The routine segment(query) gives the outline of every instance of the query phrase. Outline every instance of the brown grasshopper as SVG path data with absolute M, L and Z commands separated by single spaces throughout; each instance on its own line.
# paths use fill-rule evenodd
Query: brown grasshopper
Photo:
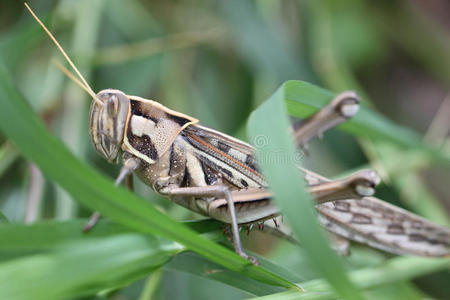
M 198 213 L 230 224 L 232 241 L 236 252 L 256 264 L 257 260 L 244 252 L 240 241 L 239 226 L 260 223 L 278 216 L 280 212 L 271 200 L 272 196 L 254 158 L 255 151 L 252 146 L 232 137 L 199 124 L 197 119 L 169 109 L 157 102 L 126 94 L 119 90 L 107 89 L 95 94 L 60 45 L 29 7 L 25 5 L 54 42 L 78 76 L 81 82 L 66 70 L 66 74 L 90 94 L 93 100 L 90 112 L 90 135 L 96 150 L 110 162 L 117 162 L 122 156 L 123 166 L 115 182 L 119 184 L 133 172 L 146 184 L 178 204 Z M 300 168 L 305 178 L 309 191 L 317 201 L 316 207 L 319 213 L 319 221 L 327 230 L 344 238 L 367 244 L 373 247 L 397 254 L 408 254 L 428 256 L 444 256 L 450 254 L 450 230 L 432 223 L 416 215 L 372 197 L 379 179 L 375 172 L 368 170 L 358 172 L 341 180 L 331 181 L 306 169 Z M 357 114 L 359 101 L 355 93 L 346 92 L 339 95 L 326 106 L 304 121 L 295 123 L 292 132 L 299 146 L 304 147 L 311 139 Z M 86 226 L 86 231 L 94 226 L 100 215 L 95 212 Z

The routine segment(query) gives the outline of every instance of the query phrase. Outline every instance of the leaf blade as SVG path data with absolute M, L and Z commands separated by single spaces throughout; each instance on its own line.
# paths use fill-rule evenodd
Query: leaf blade
M 303 157 L 297 155 L 289 131 L 290 126 L 285 105 L 285 96 L 287 84 L 283 84 L 276 92 L 257 109 L 250 116 L 247 129 L 250 137 L 257 145 L 257 157 L 267 181 L 283 214 L 288 220 L 298 238 L 304 246 L 305 251 L 317 269 L 330 283 L 343 298 L 350 299 L 361 299 L 361 297 L 346 275 L 342 262 L 337 258 L 336 254 L 332 252 L 324 238 L 317 221 L 317 215 L 313 207 L 311 197 L 306 191 L 302 184 L 303 180 L 295 164 L 295 157 Z M 268 141 L 262 144 L 256 142 L 259 140 Z

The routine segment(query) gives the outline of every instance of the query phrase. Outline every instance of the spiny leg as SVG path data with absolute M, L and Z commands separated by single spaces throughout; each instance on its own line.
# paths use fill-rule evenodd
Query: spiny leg
M 316 136 L 321 137 L 324 132 L 336 126 L 354 116 L 359 111 L 359 100 L 355 92 L 347 91 L 338 95 L 326 106 L 305 120 L 300 120 L 293 124 L 293 134 L 297 143 L 300 147 L 305 148 L 310 140 Z
M 137 159 L 133 158 L 128 158 L 130 159 L 125 160 L 124 164 L 120 171 L 118 176 L 115 181 L 115 186 L 117 186 L 121 184 L 124 179 L 126 184 L 128 188 L 132 189 L 133 187 L 132 175 L 131 173 L 139 166 L 139 162 Z M 83 228 L 83 232 L 89 232 L 98 222 L 101 216 L 99 212 L 94 212 L 90 217 L 88 221 Z
M 230 216 L 230 222 L 232 238 L 233 245 L 237 254 L 238 254 L 242 257 L 247 259 L 256 265 L 259 265 L 259 261 L 254 257 L 247 255 L 243 249 L 242 246 L 239 234 L 239 230 L 236 215 L 235 208 L 233 200 L 232 195 L 228 188 L 224 186 L 207 186 L 203 187 L 195 187 L 175 188 L 169 189 L 168 196 L 172 198 L 176 196 L 189 197 L 200 197 L 198 198 L 212 197 L 211 201 L 218 198 L 223 198 L 226 200 L 229 214 Z

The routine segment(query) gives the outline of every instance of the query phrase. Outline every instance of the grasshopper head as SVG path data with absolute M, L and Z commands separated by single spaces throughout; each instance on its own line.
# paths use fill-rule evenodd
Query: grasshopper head
M 129 98 L 122 92 L 118 90 L 108 89 L 100 91 L 97 95 L 97 98 L 102 101 L 102 105 L 94 101 L 91 106 L 90 115 L 90 135 L 93 143 L 97 151 L 109 161 L 117 161 L 118 157 L 123 141 L 126 122 L 129 110 L 130 102 Z

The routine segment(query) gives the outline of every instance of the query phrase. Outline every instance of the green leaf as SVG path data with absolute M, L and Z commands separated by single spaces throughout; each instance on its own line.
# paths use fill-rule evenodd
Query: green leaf
M 181 243 L 188 248 L 225 267 L 266 283 L 286 287 L 296 287 L 295 284 L 278 276 L 263 268 L 254 266 L 250 263 L 229 250 L 202 237 L 183 225 L 176 222 L 156 209 L 152 205 L 123 188 L 114 186 L 112 181 L 76 159 L 57 139 L 49 135 L 41 121 L 31 110 L 12 83 L 9 75 L 3 64 L 0 63 L 0 94 L 2 98 L 0 105 L 0 129 L 22 153 L 25 157 L 35 162 L 46 176 L 57 183 L 85 206 L 100 212 L 105 216 L 117 222 L 137 231 L 159 235 Z
M 36 223 L 31 225 L 12 223 L 8 223 L 0 224 L 0 256 L 2 261 L 7 257 L 15 257 L 33 253 L 37 253 L 47 251 L 61 244 L 80 239 L 88 240 L 101 237 L 108 237 L 114 235 L 133 232 L 129 229 L 121 225 L 102 220 L 97 225 L 89 234 L 83 233 L 82 228 L 86 221 L 81 219 L 80 220 L 60 221 L 53 221 Z
M 450 157 L 444 153 L 428 145 L 423 143 L 420 135 L 412 130 L 395 124 L 376 112 L 367 107 L 361 107 L 357 115 L 339 127 L 353 135 L 392 143 L 404 147 L 422 150 L 438 163 L 444 163 L 450 166 Z M 289 81 L 284 84 L 285 89 L 284 98 L 289 114 L 298 117 L 304 117 L 309 115 L 330 102 L 335 95 L 326 90 L 305 82 L 299 81 Z
M 93 294 L 104 289 L 122 287 L 137 279 L 141 278 L 168 261 L 174 255 L 183 249 L 182 245 L 166 240 L 160 239 L 147 235 L 129 233 L 107 238 L 95 238 L 63 244 L 57 249 L 50 253 L 28 256 L 0 264 L 0 299 L 54 299 L 71 298 L 83 295 Z
M 396 257 L 379 266 L 353 271 L 349 273 L 352 280 L 360 289 L 368 289 L 388 283 L 407 280 L 431 273 L 450 269 L 450 258 L 434 258 L 412 257 Z M 316 279 L 302 284 L 306 291 L 302 295 L 289 291 L 258 298 L 261 300 L 271 300 L 312 299 L 335 299 L 337 295 L 329 285 L 323 279 Z
M 305 251 L 318 270 L 330 283 L 344 299 L 362 299 L 357 290 L 352 284 L 346 275 L 342 262 L 329 247 L 318 224 L 316 215 L 310 195 L 306 192 L 303 183 L 303 179 L 295 164 L 299 156 L 289 134 L 290 123 L 287 114 L 285 101 L 288 87 L 293 83 L 289 82 L 284 84 L 267 100 L 256 110 L 251 114 L 248 124 L 248 131 L 251 139 L 257 145 L 257 157 L 278 205 L 304 247 Z M 314 91 L 310 94 L 314 96 L 318 92 Z
M 169 269 L 181 271 L 227 284 L 254 295 L 259 296 L 280 292 L 280 288 L 262 283 L 256 281 L 236 272 L 229 271 L 218 265 L 211 262 L 192 252 L 185 252 L 177 256 L 164 266 L 164 269 Z M 261 265 L 265 266 L 264 260 Z
M 92 243 L 104 240 L 114 241 L 114 237 L 121 237 L 129 235 L 146 239 L 148 234 L 134 233 L 126 227 L 103 219 L 89 234 L 83 233 L 81 229 L 87 220 L 80 219 L 78 220 L 41 222 L 30 225 L 12 223 L 14 224 L 0 224 L 0 261 L 4 262 L 13 258 L 21 260 L 26 259 L 31 259 L 32 255 L 36 256 L 51 255 L 64 249 L 69 245 L 83 245 L 88 249 Z M 170 262 L 165 264 L 163 268 L 185 272 L 224 283 L 247 292 L 252 295 L 259 296 L 283 291 L 283 288 L 262 283 L 239 273 L 231 271 L 192 252 L 186 252 L 177 255 Z M 300 282 L 302 278 L 282 268 L 267 261 L 261 259 L 263 267 L 280 276 L 295 282 Z M 207 220 L 184 223 L 190 227 L 204 232 L 217 229 L 218 222 Z M 61 269 L 67 269 L 72 267 L 69 261 L 74 258 L 67 256 L 65 260 L 59 261 Z M 148 270 L 144 264 L 141 269 L 137 264 L 132 273 L 144 273 Z M 91 271 L 83 267 L 74 271 L 85 274 L 80 274 L 80 278 L 86 276 Z M 96 254 L 87 250 L 84 254 L 88 258 Z M 17 272 L 28 272 L 28 270 L 17 266 Z M 98 289 L 112 288 L 107 284 L 101 285 Z M 131 249 L 136 249 L 136 245 L 131 243 L 126 246 Z M 165 252 L 167 247 L 157 250 Z M 0 263 L 0 275 L 3 270 Z M 112 249 L 105 249 L 105 254 Z M 128 262 L 123 262 L 125 269 Z M 181 245 L 175 248 L 182 250 Z M 99 251 L 103 250 L 99 244 Z
M 82 231 L 83 226 L 87 223 L 87 219 L 75 219 L 66 221 L 56 221 L 40 222 L 29 225 L 17 223 L 0 223 L 0 260 L 4 260 L 29 254 L 44 252 L 52 249 L 62 243 L 67 243 L 79 239 L 87 240 L 102 237 L 109 237 L 115 235 L 134 232 L 132 230 L 122 225 L 105 220 L 100 220 L 98 224 L 87 234 Z M 184 222 L 185 225 L 198 232 L 203 233 L 215 231 L 221 228 L 222 223 L 214 220 L 203 220 L 199 221 Z

